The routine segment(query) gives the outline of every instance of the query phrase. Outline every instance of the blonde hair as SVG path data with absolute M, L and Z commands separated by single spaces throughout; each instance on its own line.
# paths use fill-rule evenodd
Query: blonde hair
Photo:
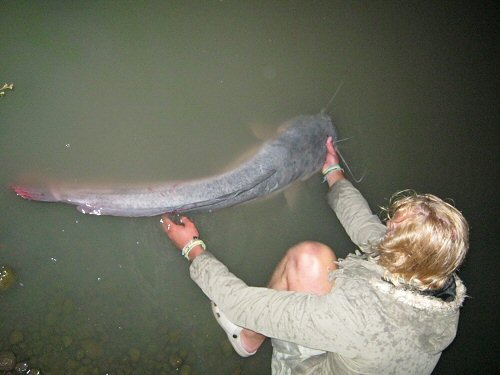
M 396 285 L 405 284 L 420 290 L 434 290 L 442 288 L 464 260 L 469 244 L 469 230 L 467 222 L 461 213 L 450 204 L 431 194 L 418 194 L 413 191 L 403 191 L 396 194 L 391 198 L 389 207 L 385 209 L 388 219 L 388 231 L 385 237 L 373 247 L 378 257 L 378 263 L 388 270 L 386 278 Z

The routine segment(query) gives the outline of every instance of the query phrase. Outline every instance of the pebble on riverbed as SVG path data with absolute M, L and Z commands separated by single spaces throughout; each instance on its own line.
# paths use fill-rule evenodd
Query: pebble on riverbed
M 24 374 L 25 373 L 29 370 L 29 366 L 28 362 L 24 361 L 25 362 L 18 362 L 15 366 L 15 372 L 20 374 Z
M 103 350 L 102 346 L 96 341 L 89 339 L 82 341 L 82 349 L 86 356 L 87 357 L 91 360 L 95 360 L 101 357 L 102 357 L 104 351 Z
M 135 348 L 131 348 L 129 351 L 129 356 L 133 363 L 134 362 L 138 362 L 141 356 L 141 353 L 139 349 Z
M 1 265 L 0 268 L 0 292 L 3 292 L 7 290 L 15 283 L 16 279 L 16 275 L 13 269 L 10 267 L 6 265 Z
M 70 346 L 71 345 L 73 341 L 72 337 L 66 335 L 62 337 L 63 344 L 66 348 Z
M 179 373 L 179 375 L 191 375 L 194 373 L 189 365 L 183 365 L 180 370 Z
M 9 338 L 9 341 L 11 345 L 15 345 L 21 343 L 24 339 L 24 333 L 18 330 L 14 330 L 16 331 L 12 331 Z
M 177 353 L 172 353 L 169 358 L 169 362 L 172 367 L 173 368 L 177 370 L 183 365 L 184 361 L 184 359 Z
M 14 353 L 12 352 L 0 352 L 0 371 L 10 371 L 14 369 L 16 365 L 16 357 Z

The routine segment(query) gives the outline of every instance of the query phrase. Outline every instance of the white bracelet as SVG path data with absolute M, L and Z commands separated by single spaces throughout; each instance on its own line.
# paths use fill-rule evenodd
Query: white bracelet
M 329 167 L 322 170 L 323 177 L 324 175 L 323 182 L 327 181 L 326 180 L 326 176 L 330 173 L 335 171 L 339 171 L 344 172 L 344 170 L 339 164 L 335 164 L 330 166 Z
M 204 242 L 200 239 L 197 238 L 199 237 L 193 237 L 193 239 L 187 243 L 184 247 L 181 252 L 181 255 L 185 257 L 186 259 L 190 260 L 189 258 L 189 254 L 192 249 L 197 246 L 201 246 L 205 251 L 206 247 L 206 246 Z

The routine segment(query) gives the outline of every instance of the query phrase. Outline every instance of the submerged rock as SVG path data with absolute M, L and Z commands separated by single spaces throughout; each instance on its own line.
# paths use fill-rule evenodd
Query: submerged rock
M 20 362 L 15 365 L 15 371 L 20 374 L 28 373 L 26 372 L 29 370 L 29 366 L 28 362 Z
M 84 340 L 82 343 L 82 348 L 85 354 L 89 359 L 94 360 L 100 358 L 103 354 L 103 349 L 101 345 L 96 341 L 92 340 Z
M 16 280 L 16 276 L 14 270 L 10 267 L 6 265 L 1 265 L 0 268 L 0 292 L 3 292 L 7 290 L 14 284 Z
M 0 371 L 10 371 L 14 369 L 16 364 L 16 357 L 14 353 L 12 352 L 0 352 Z
M 184 361 L 184 360 L 179 354 L 175 353 L 172 353 L 169 358 L 169 362 L 172 367 L 173 368 L 177 370 L 178 369 L 183 365 Z
M 71 336 L 66 335 L 62 337 L 62 339 L 64 347 L 68 347 L 72 344 L 73 340 Z
M 135 348 L 131 348 L 129 351 L 129 356 L 133 363 L 134 362 L 138 362 L 141 356 L 141 353 L 139 349 Z
M 15 345 L 21 343 L 24 339 L 24 333 L 18 330 L 14 330 L 16 331 L 12 331 L 9 338 L 9 341 L 11 345 Z
M 68 314 L 69 314 L 73 313 L 75 309 L 75 305 L 72 299 L 66 298 L 63 303 L 62 305 L 62 309 L 63 313 Z
M 183 365 L 181 369 L 180 370 L 179 374 L 182 375 L 191 375 L 194 373 L 189 365 Z

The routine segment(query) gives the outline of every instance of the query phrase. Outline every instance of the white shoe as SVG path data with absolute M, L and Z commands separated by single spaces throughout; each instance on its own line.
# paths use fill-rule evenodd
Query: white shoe
M 242 357 L 248 357 L 254 355 L 256 351 L 252 352 L 248 352 L 243 346 L 241 339 L 241 332 L 243 328 L 232 323 L 227 318 L 213 301 L 211 301 L 212 311 L 218 323 L 223 329 L 226 333 L 229 340 L 235 351 Z

